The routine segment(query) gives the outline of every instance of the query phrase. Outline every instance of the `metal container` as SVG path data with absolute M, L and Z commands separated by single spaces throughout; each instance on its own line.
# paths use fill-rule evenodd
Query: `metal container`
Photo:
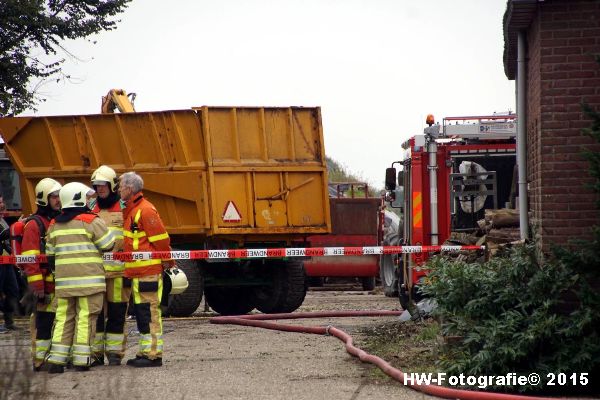
M 63 183 L 77 181 L 89 184 L 90 175 L 100 164 L 109 165 L 119 173 L 135 171 L 144 178 L 144 194 L 157 208 L 171 235 L 235 238 L 240 241 L 291 240 L 299 236 L 330 232 L 330 219 L 324 146 L 320 108 L 214 107 L 203 106 L 189 110 L 65 116 L 0 118 L 0 131 L 9 157 L 20 176 L 22 201 L 25 213 L 34 208 L 34 187 L 41 178 L 52 177 Z

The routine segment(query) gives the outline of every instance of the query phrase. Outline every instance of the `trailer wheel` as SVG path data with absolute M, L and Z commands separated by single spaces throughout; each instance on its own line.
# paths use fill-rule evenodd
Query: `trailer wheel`
M 198 265 L 194 260 L 176 260 L 177 267 L 185 273 L 187 277 L 189 286 L 183 293 L 176 295 L 169 296 L 168 308 L 166 314 L 175 317 L 186 317 L 192 315 L 198 308 L 201 302 L 203 295 L 203 278 Z
M 224 287 L 214 286 L 204 288 L 205 300 L 210 307 L 216 312 L 222 315 L 239 315 L 246 314 L 254 309 L 255 307 L 251 290 L 246 287 Z
M 393 254 L 382 254 L 380 260 L 380 277 L 384 292 L 385 297 L 395 297 L 399 295 L 398 289 L 399 285 L 398 276 L 400 269 L 396 267 L 395 260 L 400 256 Z
M 362 287 L 364 291 L 371 291 L 375 289 L 375 277 L 362 277 L 361 279 Z
M 307 288 L 303 262 L 299 260 L 291 260 L 283 262 L 279 261 L 269 263 L 267 272 L 271 276 L 270 285 L 254 288 L 254 296 L 256 303 L 256 308 L 263 313 L 286 313 L 295 311 L 302 304 L 306 294 Z

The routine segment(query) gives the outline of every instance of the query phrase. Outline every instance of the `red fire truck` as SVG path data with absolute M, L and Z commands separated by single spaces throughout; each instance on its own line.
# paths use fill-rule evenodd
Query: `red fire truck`
M 508 113 L 503 115 L 451 117 L 444 118 L 442 125 L 435 124 L 432 115 L 427 116 L 427 127 L 422 135 L 416 135 L 403 144 L 404 154 L 403 160 L 392 163 L 392 167 L 386 170 L 386 197 L 393 207 L 400 208 L 404 223 L 401 244 L 414 246 L 443 244 L 453 232 L 471 232 L 477 229 L 477 221 L 484 218 L 484 210 L 506 207 L 514 203 L 516 192 L 516 143 L 516 114 Z M 387 263 L 383 268 L 394 267 L 394 271 L 382 271 L 383 285 L 387 292 L 397 292 L 404 308 L 413 300 L 419 299 L 418 286 L 427 272 L 422 266 L 431 255 L 424 253 L 399 255 L 395 263 Z M 393 166 L 400 165 L 399 173 Z

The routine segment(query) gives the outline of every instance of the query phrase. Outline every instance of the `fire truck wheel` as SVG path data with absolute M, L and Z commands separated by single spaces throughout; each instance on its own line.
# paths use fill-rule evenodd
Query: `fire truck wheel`
M 199 267 L 194 260 L 176 260 L 177 267 L 185 273 L 189 284 L 188 288 L 181 294 L 171 296 L 168 302 L 167 315 L 177 317 L 187 317 L 194 313 L 200 305 L 203 295 L 203 278 L 201 273 Z
M 206 287 L 204 290 L 205 299 L 208 305 L 216 312 L 222 315 L 240 315 L 248 313 L 254 309 L 254 304 L 251 300 L 252 298 L 252 294 L 250 289 L 246 287 L 216 287 Z
M 404 284 L 404 281 L 402 272 L 400 272 L 398 277 L 396 289 L 398 294 L 399 301 L 402 308 L 402 309 L 407 310 L 409 309 L 410 297 L 408 291 L 408 290 Z
M 307 280 L 309 287 L 323 287 L 325 282 L 325 277 L 308 277 Z
M 289 260 L 284 262 L 280 261 L 274 261 L 269 263 L 267 272 L 270 279 L 270 285 L 254 288 L 254 296 L 256 308 L 263 313 L 286 313 L 295 311 L 303 302 L 307 292 L 306 278 L 302 261 L 298 260 Z
M 375 277 L 362 277 L 361 279 L 362 287 L 364 291 L 370 291 L 374 290 L 375 286 Z
M 381 255 L 380 262 L 380 277 L 384 292 L 385 297 L 394 297 L 398 296 L 398 273 L 399 269 L 396 267 L 395 262 L 399 255 L 390 254 Z
M 399 301 L 403 310 L 408 310 L 409 304 L 409 297 L 408 293 L 406 289 L 400 286 L 398 292 Z

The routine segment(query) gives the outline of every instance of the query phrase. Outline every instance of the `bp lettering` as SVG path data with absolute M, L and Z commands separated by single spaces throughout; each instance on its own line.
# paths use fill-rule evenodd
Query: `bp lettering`
M 302 248 L 288 248 L 290 249 L 286 249 L 286 256 L 293 257 L 305 256 L 306 254 L 306 249 Z
M 358 256 L 363 254 L 363 248 L 349 247 L 344 249 L 344 253 L 342 254 L 347 255 Z
M 209 250 L 209 258 L 229 258 L 228 255 L 228 250 Z
M 265 249 L 249 249 L 247 252 L 247 257 L 267 257 L 267 250 Z
M 21 263 L 34 263 L 38 262 L 37 257 L 38 256 L 32 255 L 24 255 L 26 256 L 21 255 L 17 255 L 16 258 L 16 262 L 20 264 Z

